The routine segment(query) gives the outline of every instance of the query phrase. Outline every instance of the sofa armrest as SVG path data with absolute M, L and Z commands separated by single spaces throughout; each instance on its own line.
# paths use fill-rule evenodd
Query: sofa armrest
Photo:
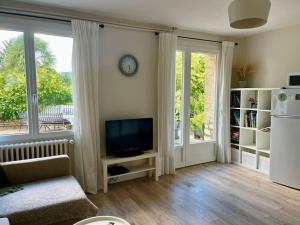
M 66 155 L 59 155 L 61 156 L 56 156 L 40 158 L 24 160 L 16 161 L 1 163 L 4 172 L 8 180 L 12 184 L 20 184 L 39 180 L 58 177 L 62 176 L 66 176 L 70 175 L 70 166 L 69 157 Z

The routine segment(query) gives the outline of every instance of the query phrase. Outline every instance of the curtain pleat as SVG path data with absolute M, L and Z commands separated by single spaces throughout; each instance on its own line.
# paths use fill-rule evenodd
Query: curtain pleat
M 231 161 L 230 135 L 230 91 L 231 83 L 232 63 L 233 57 L 234 43 L 230 42 L 222 42 L 222 52 L 221 61 L 220 74 L 218 84 L 219 95 L 218 114 L 218 125 L 217 123 L 218 128 L 217 147 L 217 161 L 223 163 L 230 163 Z
M 75 169 L 75 175 L 82 187 L 87 192 L 95 194 L 99 190 L 100 167 L 100 102 L 99 89 L 100 85 L 99 68 L 99 43 L 100 39 L 99 34 L 99 24 L 93 22 L 78 20 L 72 20 L 73 44 L 72 77 L 74 110 L 74 116 L 75 120 L 74 125 L 74 137 L 75 143 L 74 147 Z
M 175 66 L 176 60 L 177 38 L 176 34 L 170 33 L 159 33 L 158 70 L 158 150 L 160 157 L 161 175 L 173 174 L 175 173 L 174 150 L 174 138 L 175 134 L 174 130 L 175 102 Z

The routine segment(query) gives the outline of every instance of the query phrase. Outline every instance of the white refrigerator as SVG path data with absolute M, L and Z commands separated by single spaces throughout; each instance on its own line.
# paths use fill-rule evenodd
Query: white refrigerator
M 300 189 L 300 89 L 296 89 L 281 89 L 273 90 L 272 95 L 271 131 L 271 140 L 270 173 L 271 181 L 281 184 L 298 189 Z

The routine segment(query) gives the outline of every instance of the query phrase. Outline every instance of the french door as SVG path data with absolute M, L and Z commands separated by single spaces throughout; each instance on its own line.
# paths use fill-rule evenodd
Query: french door
M 188 166 L 217 160 L 216 159 L 215 147 L 217 132 L 216 133 L 217 98 L 217 83 L 219 55 L 220 51 L 218 45 L 208 46 L 202 46 L 197 43 L 189 45 L 185 44 L 178 47 L 176 58 L 176 79 L 175 112 L 175 154 L 176 168 Z

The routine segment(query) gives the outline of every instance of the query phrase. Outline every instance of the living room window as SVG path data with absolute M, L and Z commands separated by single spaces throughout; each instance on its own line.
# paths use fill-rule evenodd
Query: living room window
M 35 52 L 36 80 L 37 85 L 38 101 L 38 112 L 39 132 L 45 132 L 71 130 L 73 122 L 73 104 L 72 99 L 71 76 L 72 41 L 72 38 L 51 35 L 39 34 L 34 34 Z
M 25 71 L 24 48 L 24 36 L 23 32 L 10 31 L 6 30 L 0 30 L 0 135 L 27 134 L 29 131 L 28 126 L 19 127 L 21 122 L 20 118 L 23 116 L 22 123 L 28 124 L 28 116 L 26 90 L 27 88 Z
M 73 40 L 70 34 L 66 35 L 62 32 L 54 32 L 52 35 L 52 29 L 33 30 L 31 27 L 21 26 L 12 27 L 0 26 L 0 141 L 30 139 L 46 137 L 67 136 L 72 135 L 73 115 L 73 109 L 71 79 L 72 44 Z
M 175 110 L 175 146 L 183 146 L 184 136 L 184 129 L 189 129 L 186 131 L 188 140 L 189 138 L 189 143 L 192 144 L 215 140 L 215 110 L 216 106 L 215 102 L 216 94 L 216 79 L 215 79 L 217 72 L 217 53 L 204 51 L 205 50 L 194 48 L 183 48 L 176 51 L 176 77 Z

